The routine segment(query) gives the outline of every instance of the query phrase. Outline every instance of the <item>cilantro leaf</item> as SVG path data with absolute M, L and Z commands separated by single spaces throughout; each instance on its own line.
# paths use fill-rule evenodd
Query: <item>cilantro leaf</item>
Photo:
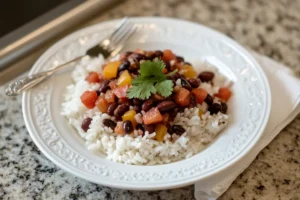
M 164 81 L 156 83 L 155 86 L 156 89 L 158 93 L 165 97 L 167 97 L 171 95 L 173 90 L 173 84 L 171 80 L 164 80 Z
M 172 81 L 168 80 L 167 81 L 167 76 L 171 76 L 172 74 L 176 73 L 177 70 L 166 75 L 162 72 L 165 67 L 165 63 L 161 60 L 156 60 L 158 61 L 146 61 L 142 63 L 141 64 L 139 72 L 141 74 L 135 78 L 132 82 L 132 86 L 127 90 L 127 97 L 130 98 L 135 98 L 146 99 L 157 92 L 163 96 L 167 97 L 168 96 L 172 94 L 173 89 L 173 85 Z

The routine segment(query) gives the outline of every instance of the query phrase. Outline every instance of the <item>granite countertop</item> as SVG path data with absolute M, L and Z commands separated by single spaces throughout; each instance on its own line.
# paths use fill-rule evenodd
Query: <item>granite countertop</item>
M 300 73 L 300 1 L 289 0 L 275 1 L 249 0 L 234 0 L 218 1 L 202 0 L 198 1 L 190 0 L 183 1 L 179 0 L 152 0 L 128 0 L 94 19 L 89 24 L 113 18 L 119 18 L 125 15 L 132 16 L 167 16 L 195 21 L 216 29 L 235 39 L 245 46 L 270 57 L 291 67 L 296 73 Z M 22 116 L 21 97 L 8 98 L 4 94 L 4 87 L 0 87 L 0 199 L 140 199 L 194 199 L 193 186 L 170 190 L 146 192 L 127 191 L 100 186 L 75 177 L 58 168 L 43 155 L 34 144 L 27 131 Z M 235 181 L 224 195 L 219 198 L 223 200 L 232 199 L 270 199 L 274 200 L 281 199 L 300 199 L 300 114 L 294 121 L 289 125 L 259 154 L 255 160 Z

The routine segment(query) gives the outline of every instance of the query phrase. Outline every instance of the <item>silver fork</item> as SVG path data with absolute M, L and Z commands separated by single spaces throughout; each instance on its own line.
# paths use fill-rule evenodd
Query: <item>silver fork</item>
M 35 86 L 56 72 L 69 65 L 77 62 L 86 57 L 95 57 L 102 54 L 106 60 L 117 55 L 121 51 L 124 46 L 124 43 L 133 35 L 137 28 L 136 26 L 132 25 L 128 25 L 128 18 L 123 18 L 119 25 L 109 37 L 103 40 L 98 44 L 87 50 L 86 54 L 75 58 L 70 61 L 58 66 L 54 67 L 49 70 L 34 74 L 18 80 L 8 85 L 6 91 L 6 95 L 11 96 L 15 96 Z

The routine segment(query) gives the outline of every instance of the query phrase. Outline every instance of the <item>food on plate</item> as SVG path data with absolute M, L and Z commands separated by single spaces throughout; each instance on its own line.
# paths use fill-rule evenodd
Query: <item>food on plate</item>
M 97 58 L 82 60 L 76 67 L 72 74 L 73 83 L 66 88 L 65 101 L 62 105 L 62 113 L 76 129 L 80 135 L 84 139 L 89 150 L 104 153 L 109 160 L 128 164 L 143 165 L 165 164 L 193 156 L 198 153 L 209 143 L 214 139 L 227 124 L 229 119 L 227 102 L 232 95 L 229 82 L 213 67 L 205 63 L 195 67 L 184 59 L 168 49 L 163 51 L 146 51 L 138 49 L 133 52 L 127 52 L 109 61 L 104 61 L 101 55 Z

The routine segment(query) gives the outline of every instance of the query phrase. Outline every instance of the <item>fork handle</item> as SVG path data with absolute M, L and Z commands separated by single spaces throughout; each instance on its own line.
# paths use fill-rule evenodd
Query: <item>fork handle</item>
M 26 90 L 33 87 L 34 86 L 41 82 L 51 74 L 54 72 L 52 71 L 46 71 L 48 72 L 43 72 L 32 75 L 27 76 L 16 81 L 8 85 L 8 86 L 6 90 L 6 95 L 11 96 L 16 96 Z

